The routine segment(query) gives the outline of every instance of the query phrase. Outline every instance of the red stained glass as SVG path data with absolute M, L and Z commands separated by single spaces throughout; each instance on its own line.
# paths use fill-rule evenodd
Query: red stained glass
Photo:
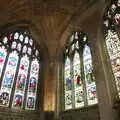
M 24 65 L 23 65 L 19 68 L 22 70 L 24 70 Z

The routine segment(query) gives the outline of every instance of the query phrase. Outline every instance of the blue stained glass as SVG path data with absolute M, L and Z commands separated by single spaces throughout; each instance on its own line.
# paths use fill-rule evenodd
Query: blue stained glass
M 66 78 L 66 86 L 67 88 L 65 89 L 70 90 L 71 88 L 72 82 L 70 78 Z

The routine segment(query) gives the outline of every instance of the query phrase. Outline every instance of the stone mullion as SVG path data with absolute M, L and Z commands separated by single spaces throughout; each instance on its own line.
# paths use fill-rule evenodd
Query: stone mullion
M 84 105 L 85 107 L 88 106 L 87 95 L 86 83 L 85 80 L 84 67 L 83 54 L 83 48 L 82 51 L 80 53 L 81 67 L 81 75 L 83 86 L 83 93 L 84 101 Z
M 73 58 L 71 61 L 70 68 L 71 74 L 70 72 L 72 83 L 71 81 L 72 85 L 72 109 L 76 108 L 75 107 L 75 93 L 74 80 L 74 76 L 73 63 Z
M 61 80 L 63 80 L 61 86 L 62 90 L 62 94 L 61 97 L 62 95 L 61 104 L 62 105 L 61 108 L 61 110 L 65 111 L 63 110 L 65 110 L 65 84 L 64 86 L 65 82 L 65 79 L 64 81 L 65 77 L 63 76 L 65 76 L 64 72 L 65 68 L 64 64 L 63 67 L 62 71 L 63 75 L 62 74 Z M 64 105 L 64 107 L 62 107 L 63 105 Z M 64 99 L 63 100 L 63 98 L 64 98 Z

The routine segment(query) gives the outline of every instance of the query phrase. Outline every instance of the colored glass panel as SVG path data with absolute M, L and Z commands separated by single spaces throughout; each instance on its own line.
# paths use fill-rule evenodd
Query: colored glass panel
M 64 90 L 65 96 L 65 109 L 68 110 L 66 109 L 71 109 L 72 107 L 72 81 L 70 73 L 70 60 L 67 56 L 65 63 L 64 74 L 64 84 L 65 88 L 64 86 L 65 92 Z
M 17 76 L 16 87 L 14 97 L 13 103 L 13 107 L 20 108 L 23 106 L 24 95 L 25 93 L 25 88 L 27 80 L 28 71 L 29 67 L 29 60 L 27 56 L 23 56 L 25 57 L 22 57 L 20 62 L 19 71 Z
M 1 73 L 2 75 L 3 68 L 6 58 L 7 53 L 5 48 L 0 47 L 0 79 L 1 77 Z
M 97 101 L 96 89 L 95 76 L 94 78 L 93 72 L 92 59 L 90 50 L 89 45 L 88 38 L 85 33 L 79 32 L 74 32 L 76 33 L 72 34 L 68 42 L 67 43 L 64 55 L 66 59 L 65 61 L 64 76 L 64 86 L 65 92 L 64 90 L 65 96 L 65 110 L 71 109 L 80 108 L 91 105 L 97 104 L 98 100 Z M 69 59 L 68 57 L 69 55 Z
M 87 92 L 87 95 L 88 105 L 96 104 L 97 103 L 97 99 L 96 90 L 95 78 L 93 74 L 93 72 L 92 59 L 90 50 L 89 46 L 85 45 L 84 51 L 83 52 L 83 56 L 84 68 L 85 80 Z
M 83 84 L 81 74 L 80 56 L 78 52 L 75 52 L 73 62 L 73 68 L 74 78 L 74 82 L 75 96 L 75 106 L 76 108 L 81 107 L 85 106 L 84 105 L 84 101 L 83 94 L 84 96 L 83 88 Z
M 39 70 L 39 61 L 38 63 L 37 59 L 36 59 L 32 61 L 31 66 L 30 74 L 28 88 L 27 92 L 27 96 L 26 109 L 29 109 L 34 110 L 35 108 L 36 95 L 37 89 L 38 80 Z
M 13 84 L 15 75 L 18 62 L 18 60 L 19 58 L 17 53 L 16 52 L 15 50 L 14 52 L 10 53 L 7 64 L 3 79 L 0 92 L 0 105 L 8 106 L 9 104 L 9 102 L 11 94 Z

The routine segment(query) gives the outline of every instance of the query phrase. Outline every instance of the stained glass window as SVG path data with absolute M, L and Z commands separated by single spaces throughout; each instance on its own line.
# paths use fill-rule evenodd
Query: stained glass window
M 65 110 L 77 108 L 81 108 L 83 107 L 92 105 L 97 104 L 98 100 L 97 101 L 96 87 L 95 78 L 93 72 L 92 58 L 90 48 L 88 39 L 87 35 L 81 32 L 76 32 L 74 33 L 73 33 L 67 42 L 65 51 L 64 55 L 65 59 L 64 70 L 64 87 L 65 105 Z
M 8 35 L 3 36 L 3 37 L 0 42 L 0 78 L 1 82 L 0 87 L 0 106 L 4 106 L 6 107 L 10 106 L 13 108 L 20 109 L 24 109 L 35 110 L 36 100 L 37 87 L 39 79 L 40 67 L 40 53 L 38 47 L 35 42 L 34 40 L 33 42 L 31 35 L 30 36 L 29 32 L 24 32 L 24 30 L 23 29 L 8 34 Z
M 104 17 L 104 27 L 105 41 L 109 57 L 110 57 L 110 61 L 112 66 L 113 73 L 115 78 L 116 87 L 118 92 L 118 96 L 120 97 L 120 35 L 118 30 L 120 25 L 120 0 L 112 0 L 110 5 L 107 8 L 107 10 Z

